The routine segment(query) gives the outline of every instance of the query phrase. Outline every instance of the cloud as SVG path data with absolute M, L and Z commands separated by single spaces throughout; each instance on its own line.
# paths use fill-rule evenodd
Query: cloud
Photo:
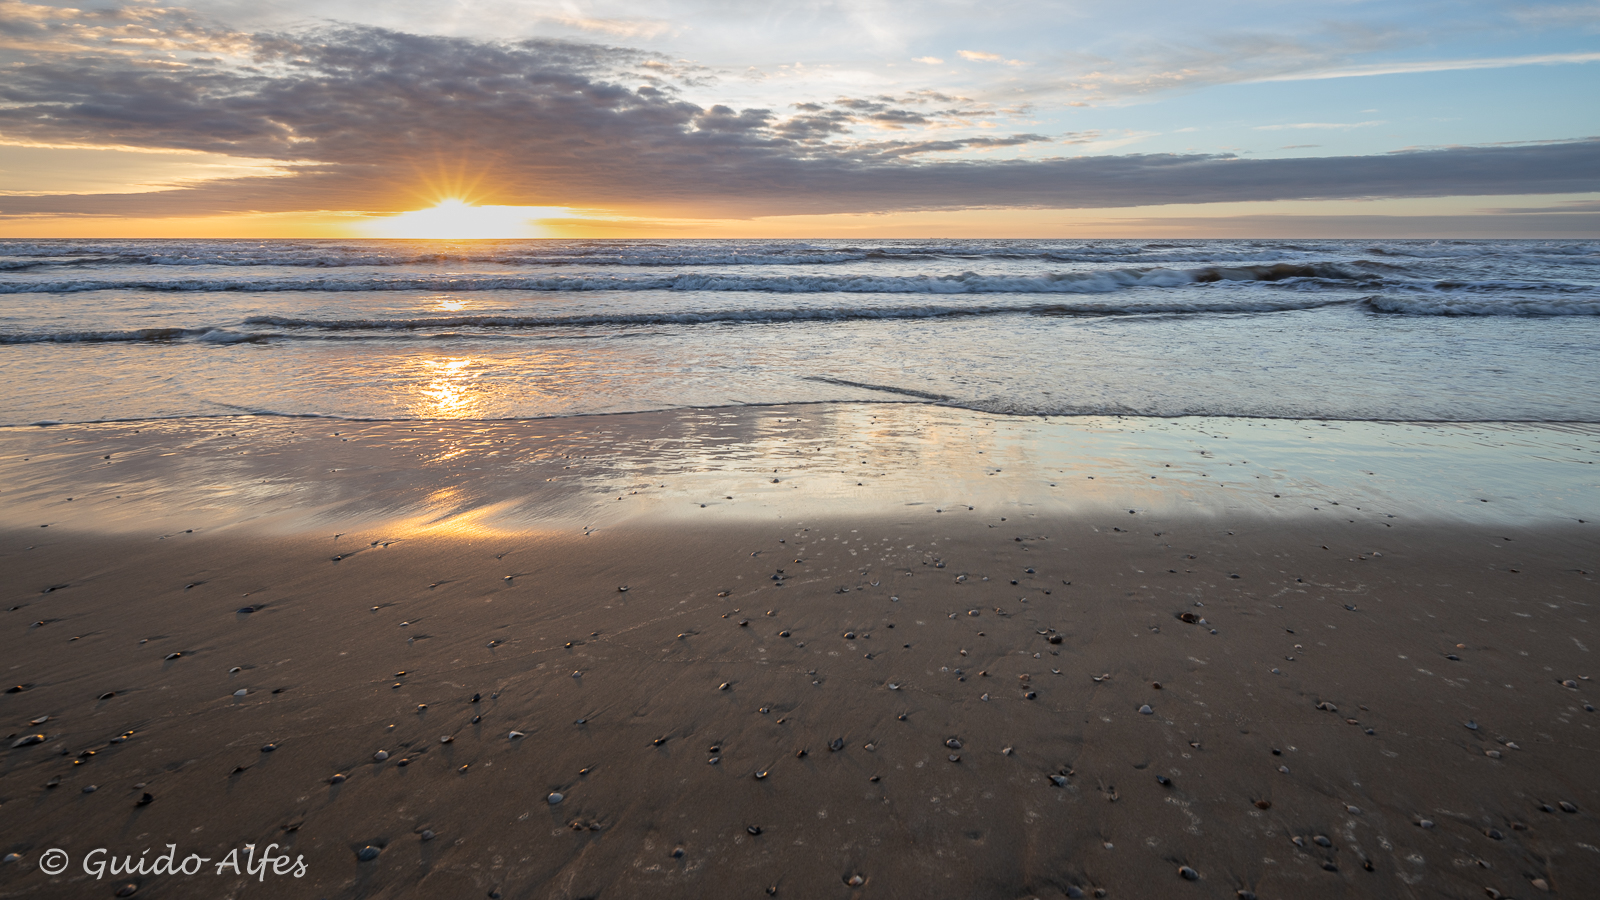
M 177 189 L 133 195 L 0 196 L 0 215 L 184 216 L 336 210 L 387 212 L 419 208 L 451 194 L 485 204 L 592 208 L 691 216 L 741 216 L 984 207 L 1097 208 L 1256 200 L 1591 192 L 1600 174 L 1600 139 L 1518 146 L 1456 147 L 1375 156 L 1248 160 L 1216 154 L 1143 154 L 1024 158 L 1067 140 L 1098 151 L 1141 135 L 974 134 L 994 111 L 980 103 L 931 92 L 800 101 L 781 111 L 684 101 L 679 87 L 698 72 L 674 60 L 630 49 L 554 40 L 493 41 L 415 35 L 374 28 L 333 27 L 295 34 L 218 35 L 229 54 L 166 56 L 164 67 L 125 52 L 31 51 L 14 60 L 0 84 L 0 142 L 206 152 L 279 165 L 284 174 L 271 178 L 221 178 Z
M 1312 122 L 1288 124 L 1279 124 L 1255 126 L 1253 130 L 1263 130 L 1267 131 L 1280 130 L 1319 129 L 1349 129 L 1369 127 L 1385 124 L 1385 120 L 1374 120 L 1357 123 L 1326 123 Z
M 931 56 L 924 56 L 922 57 L 914 58 L 913 61 L 923 63 L 929 65 L 941 65 L 945 62 L 943 59 Z
M 1345 66 L 1323 69 L 1311 69 L 1260 77 L 1252 80 L 1264 82 L 1336 79 L 1342 78 L 1468 70 L 1509 68 L 1536 65 L 1578 64 L 1600 61 L 1600 52 L 1571 52 L 1517 56 L 1393 62 Z
M 987 52 L 964 50 L 958 50 L 959 56 L 970 61 L 1000 61 L 1004 59 L 1001 55 Z

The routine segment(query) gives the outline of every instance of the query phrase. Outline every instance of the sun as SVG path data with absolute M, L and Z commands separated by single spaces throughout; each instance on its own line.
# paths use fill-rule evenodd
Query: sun
M 363 229 L 371 237 L 437 240 L 471 240 L 546 237 L 548 233 L 537 223 L 541 220 L 573 217 L 572 210 L 562 207 L 476 206 L 459 199 L 444 199 L 431 208 L 403 213 L 368 222 Z

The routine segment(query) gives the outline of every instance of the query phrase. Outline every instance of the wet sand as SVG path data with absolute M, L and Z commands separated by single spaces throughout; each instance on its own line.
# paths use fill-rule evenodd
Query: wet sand
M 904 407 L 673 414 L 471 426 L 236 421 L 12 430 L 0 435 L 6 490 L 0 557 L 6 592 L 0 639 L 6 740 L 0 782 L 0 897 L 108 897 L 130 882 L 142 897 L 1072 897 L 1360 897 L 1581 896 L 1600 879 L 1600 787 L 1591 649 L 1596 648 L 1593 436 L 1579 432 L 1426 432 L 1425 445 L 1364 435 L 1320 465 L 1296 447 L 1324 423 L 1204 423 L 1165 443 L 1161 426 L 1018 422 Z M 211 859 L 198 875 L 86 876 L 88 851 L 155 858 L 169 845 Z M 272 845 L 305 862 L 305 875 L 214 873 L 231 848 Z M 68 850 L 72 867 L 54 878 L 38 868 L 47 848 Z

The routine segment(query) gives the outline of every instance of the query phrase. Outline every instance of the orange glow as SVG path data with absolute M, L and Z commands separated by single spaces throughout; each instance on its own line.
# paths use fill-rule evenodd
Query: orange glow
M 459 199 L 446 199 L 427 209 L 408 212 L 370 221 L 362 228 L 370 237 L 412 239 L 445 240 L 512 239 L 550 236 L 547 231 L 538 224 L 539 220 L 571 218 L 572 211 L 563 207 L 476 206 Z

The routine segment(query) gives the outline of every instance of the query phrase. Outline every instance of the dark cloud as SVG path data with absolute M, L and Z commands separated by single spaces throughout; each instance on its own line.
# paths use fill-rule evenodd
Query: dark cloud
M 228 213 L 408 209 L 450 190 L 487 203 L 615 208 L 687 215 L 760 215 L 998 206 L 1080 208 L 1252 200 L 1556 193 L 1600 190 L 1600 139 L 1524 146 L 1462 147 L 1364 157 L 1249 160 L 1217 155 L 1136 155 L 1041 159 L 951 158 L 942 154 L 1087 140 L 1094 136 L 1001 135 L 940 140 L 878 141 L 859 133 L 953 124 L 984 114 L 976 103 L 932 93 L 797 103 L 794 115 L 686 102 L 679 87 L 704 73 L 638 50 L 547 40 L 499 43 L 362 28 L 338 28 L 295 35 L 225 35 L 222 58 L 194 48 L 139 56 L 75 45 L 71 52 L 12 51 L 0 89 L 0 139 L 15 142 L 110 145 L 203 151 L 292 163 L 290 176 L 206 182 L 186 189 L 131 195 L 0 197 L 2 214 L 199 215 Z

